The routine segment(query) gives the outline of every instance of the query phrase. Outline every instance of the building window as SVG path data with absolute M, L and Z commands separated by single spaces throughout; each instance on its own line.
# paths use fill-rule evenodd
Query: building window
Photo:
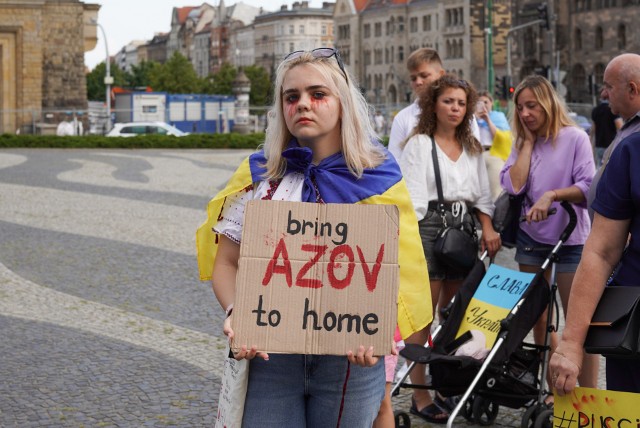
M 595 48 L 599 50 L 603 48 L 603 32 L 602 27 L 598 26 L 597 28 L 596 26 L 595 37 Z
M 599 63 L 594 66 L 594 83 L 595 83 L 600 87 L 603 83 L 604 73 L 605 69 L 605 65 L 601 63 Z
M 374 64 L 378 65 L 383 63 L 383 58 L 382 49 L 380 48 L 374 50 Z
M 321 28 L 321 35 L 325 36 L 326 34 L 327 36 L 327 26 L 323 24 Z
M 399 17 L 398 20 L 398 31 L 399 33 L 403 33 L 405 28 L 404 22 L 404 18 L 403 17 Z
M 351 64 L 350 57 L 350 50 L 348 49 L 343 49 L 345 50 L 340 50 L 340 55 L 345 65 L 349 65 Z
M 300 25 L 299 28 L 299 34 L 303 34 L 305 33 L 305 29 L 304 25 Z
M 364 53 L 364 64 L 367 65 L 371 65 L 371 51 L 369 50 L 365 50 Z
M 398 62 L 403 63 L 404 61 L 404 48 L 403 46 L 399 46 L 398 53 Z
M 294 25 L 289 25 L 289 34 L 294 34 Z
M 410 20 L 410 30 L 408 30 L 412 33 L 414 33 L 418 31 L 418 18 L 416 17 L 411 17 Z
M 532 58 L 535 57 L 536 51 L 536 36 L 534 32 L 531 28 L 525 28 L 523 38 L 524 43 L 523 44 L 523 48 L 524 56 Z
M 374 24 L 374 36 L 377 37 L 381 37 L 382 35 L 382 23 L 379 22 Z
M 371 29 L 370 24 L 365 24 L 363 28 L 364 36 L 365 40 L 367 38 L 370 38 L 371 34 Z
M 627 41 L 626 34 L 626 28 L 624 24 L 620 24 L 618 28 L 618 49 L 622 50 L 626 48 Z
M 295 48 L 294 47 L 294 43 L 289 43 L 289 52 L 294 52 Z
M 423 16 L 423 31 L 431 31 L 432 27 L 431 20 L 431 15 L 425 15 L 427 16 Z

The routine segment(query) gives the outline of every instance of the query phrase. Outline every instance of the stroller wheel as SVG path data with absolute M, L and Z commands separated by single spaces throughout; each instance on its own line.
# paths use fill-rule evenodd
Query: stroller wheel
M 545 409 L 539 414 L 535 420 L 534 428 L 553 428 L 553 409 Z
M 472 412 L 473 416 L 473 422 L 478 424 L 482 426 L 488 426 L 492 424 L 496 420 L 499 410 L 499 405 L 481 396 L 476 396 L 473 401 L 473 408 Z
M 474 421 L 473 416 L 473 404 L 475 397 L 474 395 L 471 395 L 465 403 L 461 409 L 460 413 L 468 422 L 472 422 Z
M 533 428 L 536 419 L 539 413 L 539 408 L 538 404 L 534 404 L 527 408 L 522 417 L 521 422 L 521 428 Z
M 398 428 L 409 428 L 411 427 L 411 423 L 410 416 L 405 412 L 399 411 L 395 411 L 394 413 L 395 427 Z

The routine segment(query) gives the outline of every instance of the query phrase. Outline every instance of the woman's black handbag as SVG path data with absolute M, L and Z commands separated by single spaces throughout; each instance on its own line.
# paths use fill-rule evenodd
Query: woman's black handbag
M 435 255 L 443 262 L 452 267 L 465 270 L 471 269 L 474 265 L 478 257 L 478 242 L 475 225 L 472 221 L 468 222 L 463 221 L 462 224 L 456 227 L 446 225 L 445 208 L 439 166 L 437 158 L 436 145 L 435 141 L 432 137 L 432 153 L 438 198 L 438 210 L 443 219 L 445 226 L 439 231 L 435 242 L 434 251 Z
M 445 227 L 439 231 L 434 248 L 434 252 L 440 260 L 453 267 L 467 270 L 473 267 L 478 256 L 478 242 L 476 236 L 468 231 L 464 224 L 459 227 Z
M 525 194 L 513 195 L 503 191 L 498 197 L 494 203 L 495 207 L 494 214 L 492 220 L 494 230 L 500 234 L 502 245 L 507 248 L 514 248 L 516 245 L 516 239 L 519 228 Z
M 595 311 L 590 324 L 584 346 L 586 353 L 597 354 L 618 358 L 627 358 L 640 359 L 640 287 L 628 287 L 612 285 L 606 287 Z

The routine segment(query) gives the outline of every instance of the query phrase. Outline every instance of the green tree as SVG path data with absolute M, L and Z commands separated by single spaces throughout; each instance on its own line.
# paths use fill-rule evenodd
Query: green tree
M 219 71 L 205 79 L 203 87 L 203 92 L 210 94 L 223 95 L 233 95 L 233 88 L 232 84 L 237 74 L 235 67 L 228 63 L 223 63 Z
M 251 106 L 267 106 L 271 104 L 272 96 L 272 83 L 267 72 L 263 67 L 255 65 L 242 68 L 251 82 L 250 103 Z
M 130 79 L 127 85 L 133 88 L 140 87 L 152 86 L 151 84 L 152 76 L 157 67 L 161 67 L 159 63 L 152 61 L 142 61 L 140 64 L 134 65 L 133 64 L 131 72 L 129 75 Z M 156 89 L 152 87 L 154 90 Z
M 175 52 L 173 56 L 165 63 L 152 69 L 150 73 L 150 83 L 154 91 L 162 91 L 170 93 L 200 93 L 202 86 L 202 80 L 199 78 L 188 59 L 178 52 Z
M 104 80 L 106 73 L 106 65 L 104 61 L 95 67 L 91 72 L 86 75 L 87 87 L 87 99 L 91 101 L 104 101 L 106 88 L 105 87 Z M 110 74 L 114 79 L 114 84 L 111 86 L 126 86 L 129 79 L 128 74 L 123 71 L 112 62 L 110 65 Z

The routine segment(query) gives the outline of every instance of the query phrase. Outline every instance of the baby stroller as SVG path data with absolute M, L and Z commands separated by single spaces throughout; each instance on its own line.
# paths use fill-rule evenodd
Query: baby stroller
M 411 362 L 408 370 L 392 389 L 392 396 L 399 394 L 400 388 L 429 389 L 437 390 L 443 397 L 461 396 L 447 421 L 447 427 L 451 427 L 455 418 L 460 414 L 470 421 L 483 426 L 490 425 L 496 420 L 500 405 L 515 409 L 526 408 L 522 421 L 522 428 L 551 428 L 553 411 L 544 401 L 549 392 L 544 387 L 548 366 L 550 334 L 557 326 L 557 318 L 553 324 L 552 313 L 558 314 L 556 301 L 555 264 L 556 254 L 573 231 L 577 223 L 576 213 L 570 203 L 562 202 L 562 206 L 569 216 L 569 222 L 538 272 L 530 275 L 528 284 L 495 281 L 496 271 L 505 270 L 517 277 L 522 273 L 490 264 L 489 268 L 479 259 L 448 306 L 441 311 L 442 321 L 435 331 L 430 346 L 408 345 L 399 353 Z M 473 311 L 478 301 L 486 297 L 486 286 L 492 282 L 507 290 L 523 285 L 506 315 L 490 328 L 496 330 L 495 340 L 484 360 L 464 355 L 455 355 L 456 350 L 470 339 L 471 333 L 463 330 L 470 325 L 480 325 L 477 321 L 478 311 L 471 319 L 468 311 Z M 546 308 L 548 308 L 547 326 L 544 345 L 527 344 L 524 340 Z M 431 377 L 427 385 L 415 385 L 405 382 L 409 374 L 416 364 L 429 364 Z M 396 427 L 409 427 L 411 423 L 407 412 L 396 411 Z M 545 281 L 544 272 L 551 267 L 551 286 Z M 487 335 L 487 345 L 493 343 Z

